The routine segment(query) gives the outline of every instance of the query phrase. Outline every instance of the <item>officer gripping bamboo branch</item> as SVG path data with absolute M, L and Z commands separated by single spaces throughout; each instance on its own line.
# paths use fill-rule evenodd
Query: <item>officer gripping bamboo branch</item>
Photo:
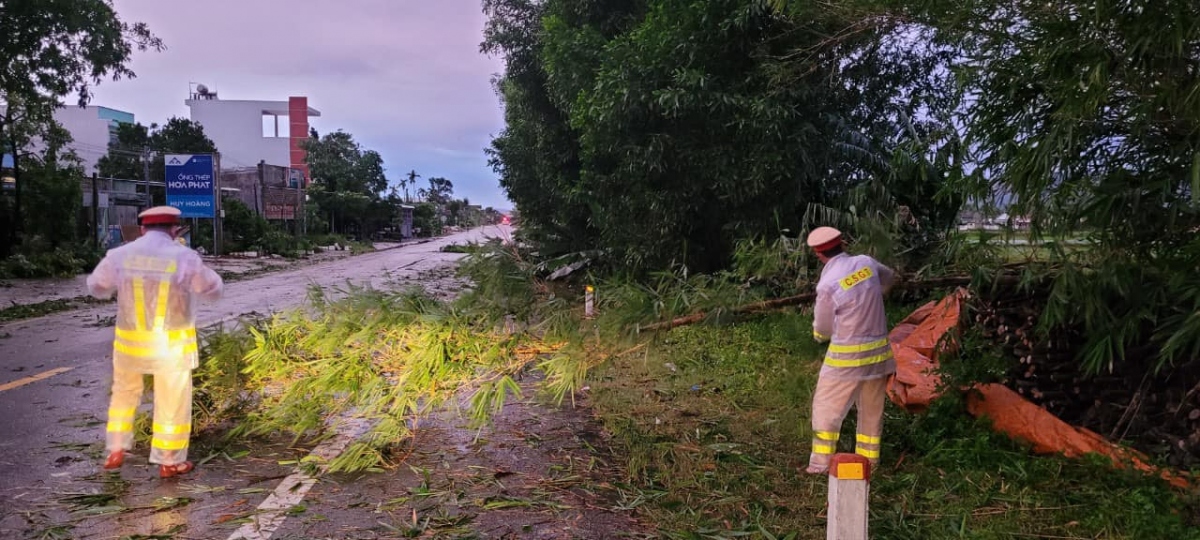
M 813 399 L 812 418 L 813 440 L 807 472 L 813 474 L 827 474 L 832 456 L 836 453 L 842 423 L 852 405 L 857 409 L 856 453 L 876 463 L 880 456 L 883 414 L 888 376 L 895 372 L 895 363 L 890 346 L 883 297 L 893 284 L 894 271 L 871 257 L 844 253 L 841 232 L 831 227 L 819 227 L 810 233 L 807 242 L 824 266 L 817 287 L 817 298 L 814 310 L 814 339 L 830 343 L 820 372 Z

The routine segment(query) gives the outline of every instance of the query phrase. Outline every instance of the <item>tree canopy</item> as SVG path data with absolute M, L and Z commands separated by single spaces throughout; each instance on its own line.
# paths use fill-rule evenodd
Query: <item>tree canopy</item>
M 0 148 L 14 156 L 13 175 L 18 179 L 12 203 L 0 199 L 0 223 L 8 234 L 0 234 L 0 256 L 8 255 L 23 226 L 21 167 L 21 149 L 29 142 L 28 131 L 22 132 L 21 125 L 30 126 L 33 132 L 45 134 L 52 120 L 52 111 L 69 98 L 84 106 L 90 99 L 92 86 L 107 78 L 131 78 L 135 75 L 128 65 L 135 50 L 161 50 L 164 46 L 162 41 L 151 33 L 145 24 L 127 22 L 118 16 L 109 0 L 8 0 L 0 3 L 0 58 L 4 58 L 4 67 L 0 71 L 0 103 L 5 111 L 0 117 Z
M 219 152 L 217 146 L 204 132 L 202 124 L 187 119 L 172 116 L 163 127 L 153 123 L 148 127 L 141 124 L 120 124 L 117 128 L 116 141 L 110 144 L 109 153 L 98 161 L 97 168 L 101 176 L 126 179 L 141 179 L 145 172 L 143 167 L 144 151 L 151 152 L 149 170 L 150 180 L 161 181 L 165 175 L 164 155 L 174 153 L 187 154 Z
M 1032 220 L 1032 237 L 1049 251 L 1042 273 L 1055 281 L 1043 327 L 1079 326 L 1089 338 L 1086 365 L 1096 370 L 1120 360 L 1131 345 L 1150 343 L 1162 351 L 1160 367 L 1200 356 L 1200 235 L 1200 4 L 1193 1 L 1015 3 L 1002 0 L 836 0 L 829 2 L 726 0 L 695 2 L 680 0 L 485 0 L 485 52 L 503 57 L 506 69 L 495 85 L 505 107 L 505 128 L 488 149 L 492 166 L 522 219 L 521 233 L 550 256 L 597 249 L 612 269 L 636 274 L 681 264 L 698 271 L 727 268 L 734 244 L 827 224 L 841 226 L 860 246 L 912 270 L 934 255 L 957 252 L 948 234 L 963 203 L 1007 205 L 1002 210 Z
M 395 197 L 385 200 L 383 196 L 388 187 L 383 160 L 380 154 L 373 150 L 364 150 L 349 133 L 340 130 L 320 137 L 312 137 L 304 143 L 307 154 L 307 160 L 314 183 L 310 193 L 327 218 L 334 231 L 350 231 L 367 234 L 391 223 L 395 212 L 395 205 L 387 201 L 394 199 L 397 204 L 399 199 Z
M 491 0 L 484 3 L 489 17 L 483 50 L 504 56 L 507 70 L 497 85 L 506 110 L 506 128 L 489 150 L 501 183 L 521 212 L 526 231 L 555 252 L 601 248 L 615 264 L 637 271 L 680 262 L 698 270 L 719 268 L 728 263 L 737 240 L 795 230 L 821 206 L 833 206 L 860 185 L 892 176 L 891 157 L 908 138 L 927 138 L 939 120 L 925 113 L 945 99 L 945 83 L 933 75 L 937 56 L 928 50 L 907 51 L 899 27 L 885 21 L 863 26 L 855 11 L 815 6 L 788 17 L 754 0 L 718 0 L 710 2 L 613 0 L 591 2 Z M 932 148 L 904 147 L 919 162 Z M 938 178 L 925 178 L 931 187 L 921 192 L 937 191 Z
M 976 0 L 967 2 L 900 3 L 898 12 L 932 29 L 938 41 L 955 49 L 960 82 L 971 98 L 958 120 L 968 131 L 975 171 L 954 186 L 978 199 L 1001 191 L 1011 199 L 1010 213 L 1030 216 L 1035 238 L 1054 242 L 1055 284 L 1044 325 L 1080 325 L 1088 330 L 1087 366 L 1100 370 L 1123 358 L 1129 345 L 1149 341 L 1161 348 L 1161 365 L 1200 355 L 1200 285 L 1194 274 L 1200 263 L 1200 109 L 1200 4 L 1192 1 L 1132 2 L 1059 1 L 1046 5 Z M 1071 248 L 1062 242 L 1086 242 L 1088 249 Z

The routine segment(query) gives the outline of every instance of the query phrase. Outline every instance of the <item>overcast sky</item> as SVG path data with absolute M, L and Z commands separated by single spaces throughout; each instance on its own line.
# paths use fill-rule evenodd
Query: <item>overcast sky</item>
M 363 146 L 381 152 L 392 181 L 414 168 L 424 178 L 441 175 L 453 181 L 457 197 L 467 196 L 474 204 L 510 208 L 482 151 L 503 127 L 502 110 L 489 80 L 503 68 L 500 60 L 479 54 L 484 17 L 478 0 L 113 0 L 122 20 L 146 22 L 168 47 L 161 53 L 138 53 L 132 63 L 137 79 L 103 83 L 96 90 L 93 104 L 132 112 L 141 124 L 162 123 L 171 116 L 189 117 L 185 102 L 191 81 L 205 84 L 223 99 L 285 100 L 292 95 L 308 95 L 310 105 L 323 115 L 310 121 L 322 134 L 341 129 L 353 134 Z

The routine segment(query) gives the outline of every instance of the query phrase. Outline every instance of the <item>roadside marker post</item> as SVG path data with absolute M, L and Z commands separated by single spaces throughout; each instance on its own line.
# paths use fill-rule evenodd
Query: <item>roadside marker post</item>
M 871 463 L 867 458 L 854 454 L 841 453 L 833 456 L 829 472 L 827 540 L 868 540 L 868 500 Z
M 587 285 L 585 289 L 585 318 L 590 319 L 594 318 L 594 287 L 591 285 Z

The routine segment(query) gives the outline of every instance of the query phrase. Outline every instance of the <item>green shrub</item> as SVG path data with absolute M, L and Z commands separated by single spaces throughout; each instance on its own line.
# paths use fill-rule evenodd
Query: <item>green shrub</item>
M 74 276 L 91 271 L 100 260 L 102 254 L 86 245 L 68 246 L 51 249 L 41 249 L 37 247 L 38 242 L 34 241 L 23 247 L 20 252 L 0 262 L 0 278 L 19 279 L 49 278 L 54 277 L 62 278 Z
M 331 246 L 335 244 L 339 244 L 345 246 L 350 242 L 343 236 L 334 234 L 319 234 L 317 235 L 309 235 L 308 240 L 313 246 Z
M 260 253 L 276 255 L 292 258 L 303 256 L 312 247 L 308 240 L 296 237 L 277 229 L 272 228 L 267 231 L 254 247 Z

